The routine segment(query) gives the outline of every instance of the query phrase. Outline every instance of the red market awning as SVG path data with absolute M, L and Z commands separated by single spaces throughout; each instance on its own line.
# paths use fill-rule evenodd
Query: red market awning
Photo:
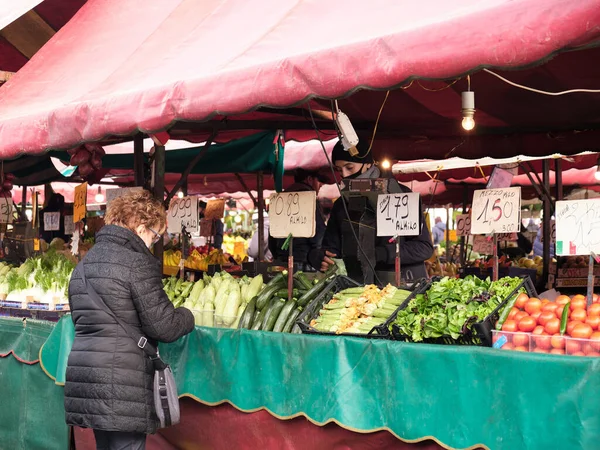
M 315 138 L 305 109 L 292 107 L 312 98 L 321 99 L 343 97 L 361 89 L 388 89 L 407 84 L 412 78 L 450 80 L 485 66 L 500 69 L 523 68 L 541 62 L 562 51 L 592 44 L 600 37 L 600 3 L 596 0 L 473 0 L 404 2 L 344 0 L 311 1 L 305 0 L 217 1 L 195 0 L 90 0 L 0 91 L 0 157 L 6 159 L 20 154 L 72 147 L 83 141 L 115 142 L 140 130 L 147 132 L 169 129 L 174 139 L 203 141 L 210 129 L 220 127 L 219 141 L 271 127 L 288 128 L 287 138 L 302 140 Z M 548 129 L 573 130 L 575 126 L 597 121 L 600 99 L 581 94 L 571 105 L 569 98 L 550 99 L 519 91 L 482 72 L 472 77 L 472 88 L 477 90 L 478 134 L 454 153 L 461 156 L 486 152 L 578 152 L 582 150 L 550 150 L 558 141 L 542 146 Z M 375 149 L 378 154 L 396 154 L 399 159 L 433 158 L 452 151 L 464 138 L 460 129 L 460 93 L 467 85 L 424 82 L 391 93 L 383 115 Z M 536 83 L 542 88 L 598 87 L 598 49 L 559 55 L 557 64 L 543 70 L 530 69 L 515 77 L 522 81 Z M 364 136 L 370 135 L 385 94 L 362 90 L 340 103 Z M 515 146 L 493 134 L 526 130 Z M 321 110 L 319 124 L 326 124 L 328 101 L 312 103 Z M 576 147 L 595 140 L 577 136 Z M 488 134 L 498 142 L 491 148 L 487 142 Z M 278 112 L 265 107 L 289 108 Z

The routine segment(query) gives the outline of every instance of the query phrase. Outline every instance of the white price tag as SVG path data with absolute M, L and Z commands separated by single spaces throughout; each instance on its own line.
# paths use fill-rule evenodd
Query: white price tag
M 473 196 L 471 220 L 471 234 L 510 233 L 519 232 L 520 226 L 521 187 L 513 187 L 502 189 L 488 189 L 475 191 Z
M 386 194 L 378 196 L 377 207 L 377 236 L 414 236 L 420 234 L 419 211 L 419 193 L 399 193 L 397 194 Z
M 107 207 L 111 201 L 128 193 L 143 190 L 143 188 L 141 187 L 132 187 L 130 188 L 122 188 L 110 189 L 106 189 L 106 201 Z
M 74 226 L 73 217 L 74 216 L 70 215 L 64 217 L 65 234 L 68 235 L 73 235 L 75 227 Z
M 466 236 L 470 235 L 471 227 L 471 214 L 461 214 L 456 216 L 456 226 L 457 236 Z
M 7 224 L 12 223 L 13 219 L 13 206 L 12 199 L 8 198 L 0 198 L 0 223 Z
M 269 222 L 270 220 L 270 235 L 276 238 L 286 238 L 291 233 L 293 237 L 298 237 L 309 238 L 315 236 L 316 221 L 315 217 L 316 209 L 316 193 L 312 191 L 304 192 L 286 192 L 278 194 L 273 194 L 270 199 Z
M 556 254 L 561 256 L 566 255 L 588 255 L 592 252 L 596 253 L 600 253 L 600 199 L 591 199 L 587 200 L 557 201 L 555 210 L 556 232 Z
M 489 255 L 493 254 L 493 239 L 490 238 L 484 235 L 476 235 L 473 239 L 473 251 L 485 255 Z
M 191 233 L 198 231 L 199 220 L 198 211 L 198 197 L 185 197 L 181 198 L 172 198 L 167 215 L 167 231 L 172 234 L 181 233 L 182 225 L 185 226 L 187 231 Z
M 60 212 L 45 212 L 43 216 L 44 224 L 44 231 L 58 231 L 60 228 Z

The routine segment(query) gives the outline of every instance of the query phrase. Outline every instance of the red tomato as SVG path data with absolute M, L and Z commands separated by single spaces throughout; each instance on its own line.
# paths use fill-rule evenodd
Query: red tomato
M 519 330 L 525 332 L 531 332 L 536 326 L 536 322 L 534 318 L 530 317 L 525 317 L 520 320 L 519 319 L 518 326 Z
M 565 350 L 564 349 L 554 348 L 549 352 L 552 354 L 558 354 L 563 355 L 565 354 Z
M 570 355 L 575 356 L 586 356 L 586 354 L 584 352 L 580 351 L 573 353 Z
M 587 306 L 587 302 L 584 296 L 575 296 L 571 302 L 570 306 L 570 310 L 572 311 L 576 309 L 583 309 L 585 310 Z
M 587 324 L 579 324 L 574 327 L 572 333 L 572 337 L 580 339 L 586 339 L 590 338 L 593 333 L 593 330 L 591 326 Z
M 587 308 L 587 312 L 588 316 L 600 316 L 600 304 L 598 303 L 594 303 Z
M 556 304 L 560 306 L 562 306 L 570 302 L 571 300 L 568 296 L 564 295 L 559 295 L 554 302 Z
M 510 343 L 506 342 L 501 348 L 503 350 L 513 350 L 514 348 L 514 346 Z
M 594 351 L 600 351 L 600 331 L 595 331 L 590 337 L 591 342 L 590 345 Z
M 529 299 L 529 297 L 527 294 L 523 293 L 520 293 L 515 302 L 515 307 L 516 307 L 521 310 L 523 309 L 526 303 Z
M 560 320 L 557 318 L 553 318 L 547 322 L 545 326 L 545 330 L 549 335 L 553 335 L 559 332 L 560 328 Z
M 586 356 L 591 357 L 600 357 L 600 352 L 594 351 L 590 351 L 588 352 L 587 352 Z
M 513 350 L 516 351 L 528 352 L 530 350 L 524 346 L 515 346 Z
M 593 294 L 592 298 L 592 302 L 595 303 L 596 303 L 600 302 L 600 296 L 597 294 Z
M 522 318 L 530 316 L 525 312 L 523 311 L 519 311 L 516 315 L 515 313 L 514 320 L 517 322 L 519 322 Z
M 577 341 L 571 340 L 567 340 L 565 345 L 567 354 L 572 354 L 581 351 L 581 344 Z
M 549 303 L 551 303 L 549 302 L 551 301 L 546 298 L 542 299 L 541 298 L 542 304 L 543 306 Z
M 555 303 L 548 303 L 542 307 L 542 311 L 544 312 L 548 311 L 553 313 L 554 314 L 556 310 L 559 305 Z
M 585 322 L 586 323 L 590 325 L 594 330 L 598 330 L 598 329 L 600 325 L 600 316 L 588 316 Z
M 544 332 L 544 327 L 540 325 L 537 325 L 532 332 L 533 335 L 542 335 Z
M 555 315 L 559 320 L 563 317 L 562 316 L 563 311 L 566 306 L 567 305 L 559 305 L 555 310 Z M 570 310 L 567 310 L 567 317 L 570 317 Z
M 542 305 L 542 301 L 536 298 L 530 298 L 526 303 L 524 308 L 527 313 L 531 315 L 537 311 L 541 311 Z
M 514 317 L 520 310 L 518 308 L 514 307 L 512 307 L 507 317 L 507 319 L 514 319 Z
M 529 335 L 524 333 L 517 333 L 513 335 L 512 344 L 516 347 L 522 346 L 525 347 L 529 347 Z
M 542 313 L 542 312 L 540 309 L 539 311 L 535 311 L 535 312 L 531 314 L 531 316 L 536 322 L 537 323 L 539 317 Z
M 587 315 L 586 310 L 581 308 L 576 308 L 578 309 L 572 309 L 570 315 L 570 319 L 575 320 L 582 322 L 583 322 L 587 319 Z
M 514 320 L 506 320 L 503 325 L 502 327 L 502 331 L 512 332 L 516 332 L 517 330 L 517 322 Z
M 548 350 L 552 347 L 551 342 L 551 336 L 547 335 L 532 335 L 532 340 L 534 347 L 546 350 Z
M 548 353 L 548 350 L 541 348 L 536 348 L 532 351 L 535 353 Z
M 551 346 L 555 349 L 564 349 L 565 347 L 565 341 L 564 337 L 557 334 L 556 334 L 551 337 Z
M 555 317 L 554 311 L 543 311 L 540 315 L 537 320 L 540 325 L 545 326 L 548 321 L 554 319 Z M 556 306 L 553 308 L 556 309 Z
M 592 351 L 594 351 L 592 344 L 587 341 L 583 340 L 585 341 L 581 341 L 582 343 L 581 347 L 581 351 L 586 354 Z
M 566 329 L 567 334 L 572 337 L 572 332 L 576 325 L 581 324 L 584 322 L 576 321 L 568 321 Z

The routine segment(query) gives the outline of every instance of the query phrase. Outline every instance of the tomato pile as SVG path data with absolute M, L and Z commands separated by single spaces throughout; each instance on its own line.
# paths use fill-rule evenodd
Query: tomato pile
M 572 297 L 561 295 L 552 302 L 546 299 L 531 298 L 526 294 L 520 294 L 517 298 L 506 319 L 502 326 L 502 332 L 494 333 L 494 343 L 498 340 L 501 334 L 505 336 L 507 342 L 502 345 L 502 349 L 522 351 L 531 351 L 537 353 L 565 354 L 583 356 L 600 356 L 600 302 L 598 294 L 594 294 L 593 302 L 588 308 L 586 296 L 576 295 Z M 566 307 L 566 328 L 561 335 L 561 321 Z

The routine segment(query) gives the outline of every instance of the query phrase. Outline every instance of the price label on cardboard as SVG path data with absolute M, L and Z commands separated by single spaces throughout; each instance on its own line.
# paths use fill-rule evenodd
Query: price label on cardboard
M 44 226 L 44 231 L 58 231 L 60 228 L 60 212 L 46 212 L 43 214 Z
M 65 234 L 68 235 L 73 235 L 75 229 L 72 215 L 69 215 L 64 217 Z
M 457 236 L 467 236 L 471 234 L 471 214 L 461 214 L 456 216 L 456 232 Z
M 517 233 L 520 229 L 521 187 L 511 187 L 513 188 L 476 190 L 474 193 L 471 214 L 471 234 L 477 234 L 510 233 Z
M 209 200 L 205 209 L 204 218 L 209 219 L 221 219 L 224 217 L 225 203 L 225 199 L 216 199 L 214 200 Z
M 276 238 L 286 238 L 290 233 L 295 237 L 309 238 L 315 236 L 316 220 L 315 216 L 316 210 L 316 193 L 312 191 L 304 192 L 286 192 L 272 195 L 270 199 L 270 209 L 269 213 L 270 227 L 270 235 Z
M 473 239 L 473 251 L 474 251 L 480 254 L 489 255 L 493 254 L 493 239 L 490 238 L 484 235 L 476 235 Z
M 420 234 L 419 211 L 419 193 L 400 193 L 396 194 L 384 194 L 378 196 L 377 207 L 377 236 L 393 236 L 397 235 L 404 236 L 414 236 Z
M 88 187 L 87 182 L 75 187 L 74 194 L 73 217 L 73 222 L 78 222 L 82 220 L 86 217 L 87 188 Z
M 200 230 L 199 235 L 201 236 L 208 237 L 212 237 L 214 233 L 213 229 L 214 221 L 215 220 L 209 219 L 202 219 L 200 222 Z
M 182 226 L 185 226 L 187 231 L 191 233 L 198 231 L 199 220 L 198 211 L 198 197 L 189 196 L 188 197 L 178 198 L 172 198 L 167 215 L 167 231 L 170 233 L 181 233 Z
M 12 223 L 13 217 L 13 207 L 12 198 L 0 198 L 0 223 L 7 224 Z
M 561 256 L 572 255 L 589 255 L 593 252 L 599 255 L 600 251 L 600 199 L 587 199 L 589 200 L 556 201 L 555 215 L 556 231 L 556 254 Z

